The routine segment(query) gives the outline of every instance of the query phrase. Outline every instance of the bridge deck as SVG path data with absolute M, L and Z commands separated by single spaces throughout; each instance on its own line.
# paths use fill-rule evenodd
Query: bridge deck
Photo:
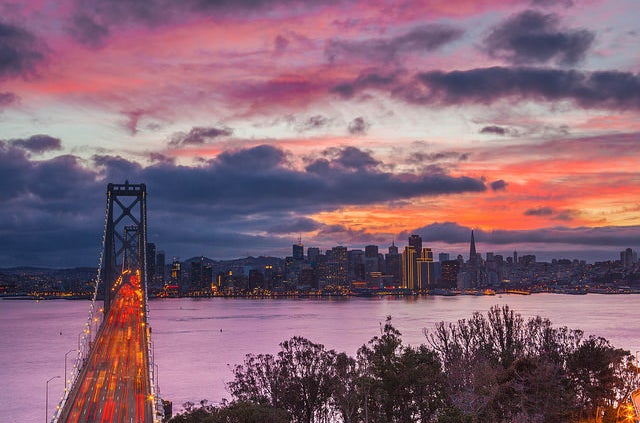
M 114 287 L 116 291 L 111 307 L 98 334 L 87 362 L 66 403 L 58 421 L 62 422 L 137 422 L 153 422 L 153 417 L 147 349 L 147 329 L 145 325 L 144 298 L 138 275 L 127 273 L 117 281 Z

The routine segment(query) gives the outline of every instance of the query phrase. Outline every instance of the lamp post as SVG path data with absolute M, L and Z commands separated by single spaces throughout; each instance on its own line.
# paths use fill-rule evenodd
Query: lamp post
M 65 391 L 66 391 L 68 383 L 67 378 L 67 358 L 68 354 L 72 352 L 77 351 L 76 349 L 72 349 L 65 353 L 64 358 L 64 387 Z
M 155 369 L 155 373 L 154 377 L 156 385 L 156 395 L 159 395 L 159 382 L 158 375 L 159 371 L 158 368 L 158 364 L 155 364 L 154 362 Z
M 46 381 L 45 394 L 45 423 L 49 422 L 48 421 L 48 386 L 49 382 L 53 380 L 53 379 L 60 378 L 60 376 L 54 376 Z

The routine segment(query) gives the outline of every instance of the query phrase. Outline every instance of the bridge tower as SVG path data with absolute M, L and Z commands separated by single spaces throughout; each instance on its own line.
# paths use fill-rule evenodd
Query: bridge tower
M 124 265 L 131 266 L 133 265 L 141 271 L 141 283 L 146 297 L 147 292 L 146 257 L 147 231 L 146 184 L 131 184 L 127 181 L 123 184 L 117 184 L 109 183 L 107 189 L 107 214 L 104 247 L 104 262 L 103 281 L 104 307 L 105 313 L 109 310 L 112 297 L 112 288 Z

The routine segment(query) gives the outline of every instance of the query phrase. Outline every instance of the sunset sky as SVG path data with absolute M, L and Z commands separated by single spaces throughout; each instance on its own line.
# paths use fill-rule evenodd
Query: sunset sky
M 436 252 L 467 253 L 471 228 L 480 252 L 536 254 L 541 258 L 615 259 L 624 247 L 640 248 L 640 7 L 637 0 L 407 0 L 403 1 L 297 0 L 7 0 L 0 5 L 0 267 L 23 265 L 57 266 L 96 265 L 102 237 L 107 182 L 147 183 L 150 239 L 170 257 L 203 255 L 216 259 L 255 255 L 287 256 L 300 235 L 305 246 L 362 248 L 375 243 L 384 253 L 393 240 L 402 248 L 415 232 Z

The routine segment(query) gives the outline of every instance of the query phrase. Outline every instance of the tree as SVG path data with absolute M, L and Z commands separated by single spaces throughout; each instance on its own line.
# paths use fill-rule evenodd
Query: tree
M 388 317 L 380 337 L 374 337 L 370 342 L 359 349 L 358 358 L 363 370 L 363 383 L 366 387 L 365 412 L 370 422 L 390 422 L 428 421 L 444 403 L 444 381 L 438 356 L 435 352 L 423 345 L 415 349 L 403 346 L 399 331 L 392 326 L 390 317 Z
M 190 402 L 184 404 L 185 411 L 172 418 L 169 422 L 172 423 L 288 423 L 290 420 L 286 411 L 265 405 L 242 402 L 234 402 L 228 403 L 224 402 L 219 406 L 209 405 L 206 400 L 202 400 L 199 407 Z
M 295 337 L 280 344 L 281 350 L 276 357 L 269 355 L 247 355 L 244 364 L 236 366 L 234 370 L 235 380 L 228 384 L 231 394 L 240 401 L 261 404 L 268 404 L 272 407 L 287 410 L 294 422 L 309 423 L 323 419 L 331 413 L 330 400 L 335 382 L 335 373 L 334 362 L 336 354 L 333 350 L 327 351 L 323 345 L 314 343 L 302 337 Z
M 629 391 L 628 385 L 629 381 L 623 375 L 630 357 L 629 351 L 613 348 L 605 338 L 590 336 L 574 351 L 567 357 L 567 371 L 577 391 L 577 400 L 581 415 L 594 415 L 598 409 L 604 410 L 613 407 L 616 402 L 621 400 L 620 393 Z

